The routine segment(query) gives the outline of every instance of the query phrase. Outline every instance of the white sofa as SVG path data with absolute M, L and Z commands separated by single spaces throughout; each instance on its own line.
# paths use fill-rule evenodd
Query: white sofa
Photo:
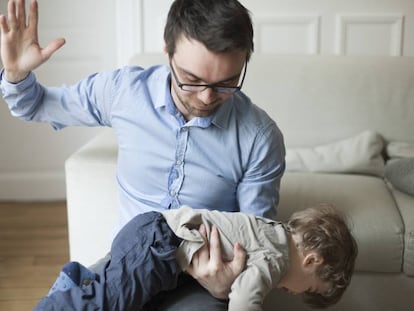
M 294 211 L 319 202 L 331 202 L 348 215 L 359 247 L 356 270 L 352 283 L 340 303 L 329 310 L 345 310 L 406 311 L 414 309 L 414 196 L 396 189 L 383 177 L 385 164 L 388 158 L 414 157 L 414 58 L 402 57 L 286 56 L 264 55 L 255 54 L 248 66 L 244 90 L 256 104 L 265 109 L 278 124 L 284 134 L 287 148 L 287 170 L 282 182 L 278 218 L 285 219 Z M 115 180 L 117 145 L 110 129 L 106 130 L 71 156 L 66 163 L 68 216 L 71 259 L 91 264 L 108 252 L 113 228 L 117 219 L 117 193 Z M 270 294 L 265 302 L 265 310 L 308 310 L 298 298 L 275 291 Z M 165 55 L 136 55 L 133 62 L 145 67 L 151 64 L 166 62 Z

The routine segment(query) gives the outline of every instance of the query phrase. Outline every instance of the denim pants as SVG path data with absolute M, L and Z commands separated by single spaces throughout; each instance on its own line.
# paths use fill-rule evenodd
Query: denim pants
M 181 241 L 172 231 L 161 214 L 156 212 L 150 212 L 134 217 L 119 233 L 112 244 L 111 253 L 111 258 L 99 272 L 99 280 L 94 281 L 85 287 L 74 287 L 67 291 L 56 292 L 48 297 L 43 298 L 35 309 L 44 311 L 53 310 L 126 310 L 138 310 L 156 294 L 176 287 L 178 276 L 181 272 L 176 262 L 175 257 L 176 250 Z

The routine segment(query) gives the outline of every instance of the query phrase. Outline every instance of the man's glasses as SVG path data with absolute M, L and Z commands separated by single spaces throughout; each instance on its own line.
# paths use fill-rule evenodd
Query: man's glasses
M 226 94 L 232 94 L 241 89 L 244 81 L 247 69 L 247 61 L 245 62 L 243 75 L 240 84 L 237 86 L 224 86 L 220 84 L 222 83 L 204 84 L 194 84 L 182 83 L 180 82 L 176 73 L 172 65 L 172 61 L 170 58 L 170 65 L 171 71 L 173 75 L 177 85 L 181 90 L 189 92 L 201 92 L 208 88 L 211 88 L 214 92 Z

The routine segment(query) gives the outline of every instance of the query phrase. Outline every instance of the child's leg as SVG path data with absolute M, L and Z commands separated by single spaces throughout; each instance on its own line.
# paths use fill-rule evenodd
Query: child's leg
M 93 281 L 99 281 L 99 275 L 98 275 L 84 266 L 77 262 L 68 262 L 62 269 L 58 277 L 47 295 L 48 296 L 52 294 L 57 291 L 66 291 L 74 287 L 81 287 L 85 286 L 89 284 Z
M 106 284 L 105 288 L 107 305 L 116 306 L 113 310 L 140 310 L 143 305 L 159 292 L 175 288 L 178 276 L 181 271 L 176 261 L 176 251 L 181 241 L 173 232 L 170 228 L 162 215 L 155 212 L 150 212 L 140 215 L 131 220 L 119 233 L 114 240 L 111 250 L 111 260 L 101 278 L 105 278 Z
M 105 296 L 103 284 L 93 280 L 89 285 L 83 288 L 78 285 L 64 291 L 57 290 L 42 299 L 32 311 L 76 311 L 81 310 L 90 311 L 88 310 L 100 311 L 107 310 L 104 305 L 103 297 Z M 115 311 L 116 309 L 107 309 Z
M 66 286 L 71 288 L 67 290 L 56 290 L 51 294 L 43 299 L 34 310 L 38 311 L 75 310 L 97 310 L 116 311 L 121 310 L 126 311 L 139 310 L 154 295 L 164 290 L 175 288 L 180 269 L 175 259 L 176 250 L 181 241 L 170 229 L 161 214 L 154 212 L 150 212 L 136 217 L 123 228 L 114 240 L 111 251 L 111 259 L 97 278 L 88 285 L 82 286 L 82 280 L 89 279 L 91 271 L 78 264 L 68 266 L 64 273 L 70 280 Z M 60 288 L 59 281 L 57 287 Z

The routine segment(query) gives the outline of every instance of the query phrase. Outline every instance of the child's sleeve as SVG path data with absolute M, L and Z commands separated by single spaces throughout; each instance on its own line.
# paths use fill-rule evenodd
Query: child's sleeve
M 262 311 L 262 304 L 265 297 L 273 287 L 274 285 L 272 281 L 270 273 L 264 267 L 260 268 L 255 265 L 251 265 L 236 278 L 232 285 L 229 297 L 229 311 Z

